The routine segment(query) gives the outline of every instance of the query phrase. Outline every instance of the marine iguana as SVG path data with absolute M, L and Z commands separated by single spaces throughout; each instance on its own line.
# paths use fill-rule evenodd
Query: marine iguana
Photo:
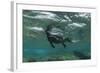
M 72 42 L 71 38 L 66 37 L 68 38 L 64 38 L 64 34 L 62 29 L 61 31 L 61 29 L 51 25 L 48 25 L 46 30 L 45 30 L 47 37 L 48 40 L 53 48 L 55 48 L 54 44 L 59 44 L 59 43 L 63 45 L 65 49 L 66 46 L 65 41 L 70 42 Z

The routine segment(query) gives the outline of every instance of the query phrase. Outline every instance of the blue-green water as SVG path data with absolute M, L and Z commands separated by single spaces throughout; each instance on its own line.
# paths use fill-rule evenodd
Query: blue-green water
M 76 60 L 81 60 L 91 59 L 91 26 L 91 15 L 90 13 L 82 12 L 84 13 L 76 12 L 61 12 L 55 11 L 57 12 L 51 11 L 43 11 L 27 10 L 23 10 L 23 62 L 32 62 L 53 61 Z M 66 47 L 62 47 L 64 46 L 60 43 L 58 44 L 54 44 L 55 46 L 55 48 L 52 47 L 47 38 L 45 31 L 46 30 L 48 25 L 55 25 L 54 28 L 56 25 L 60 27 L 61 30 L 63 30 L 64 37 L 71 37 L 72 39 L 72 43 L 66 42 L 65 41 Z

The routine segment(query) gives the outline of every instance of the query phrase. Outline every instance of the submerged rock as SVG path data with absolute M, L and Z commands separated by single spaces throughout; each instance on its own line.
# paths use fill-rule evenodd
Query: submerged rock
M 88 55 L 83 54 L 83 53 L 78 51 L 74 51 L 74 55 L 75 55 L 81 59 L 89 59 L 92 58 Z

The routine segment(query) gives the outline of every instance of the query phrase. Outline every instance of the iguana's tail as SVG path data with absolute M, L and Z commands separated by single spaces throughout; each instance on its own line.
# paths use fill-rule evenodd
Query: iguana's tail
M 67 42 L 72 43 L 72 39 L 68 37 L 64 39 L 64 42 Z

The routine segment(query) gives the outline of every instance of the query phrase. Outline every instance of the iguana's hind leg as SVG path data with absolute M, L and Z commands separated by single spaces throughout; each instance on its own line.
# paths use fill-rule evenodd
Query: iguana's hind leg
M 66 46 L 64 42 L 62 44 L 64 47 L 65 49 Z
M 50 41 L 49 41 L 52 47 L 55 48 L 54 44 Z

